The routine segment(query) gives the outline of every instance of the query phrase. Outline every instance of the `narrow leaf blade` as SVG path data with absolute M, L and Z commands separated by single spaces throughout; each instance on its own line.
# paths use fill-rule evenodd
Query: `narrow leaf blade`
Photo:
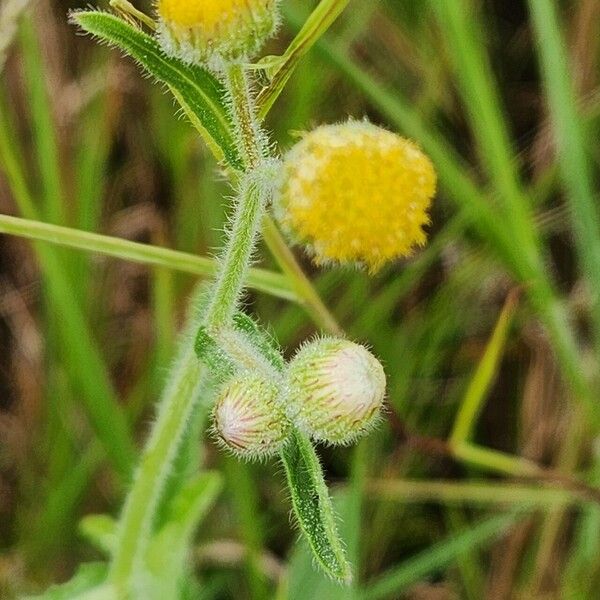
M 327 574 L 338 581 L 348 584 L 352 578 L 350 566 L 348 562 L 336 527 L 334 513 L 319 461 L 312 445 L 306 437 L 296 431 L 291 435 L 281 455 L 291 495 L 293 508 L 301 529 L 311 548 L 315 558 Z
M 395 598 L 425 577 L 437 572 L 453 562 L 459 556 L 496 539 L 509 527 L 519 519 L 519 512 L 514 512 L 488 518 L 458 534 L 453 535 L 436 544 L 383 575 L 364 589 L 361 594 L 361 600 L 383 600 L 389 598 Z
M 231 130 L 229 114 L 223 101 L 224 89 L 218 80 L 209 72 L 198 66 L 186 65 L 180 61 L 163 53 L 157 41 L 145 33 L 113 15 L 98 11 L 76 11 L 71 14 L 71 21 L 88 33 L 114 47 L 119 48 L 141 65 L 144 70 L 158 80 L 168 86 L 194 125 L 200 132 L 218 158 L 223 158 L 232 168 L 239 169 L 243 166 L 236 148 Z

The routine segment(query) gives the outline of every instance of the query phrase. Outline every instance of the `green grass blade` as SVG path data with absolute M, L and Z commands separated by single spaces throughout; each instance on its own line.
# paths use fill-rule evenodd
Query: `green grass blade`
M 540 268 L 541 262 L 537 248 L 539 244 L 531 212 L 528 207 L 529 200 L 523 192 L 518 177 L 518 171 L 504 115 L 501 108 L 496 86 L 471 6 L 467 0 L 461 0 L 454 2 L 431 2 L 437 15 L 441 30 L 448 43 L 449 55 L 453 61 L 461 95 L 479 146 L 479 154 L 488 174 L 504 205 L 506 218 L 511 225 L 513 235 L 520 241 L 522 253 L 530 253 L 529 260 Z
M 41 241 L 149 265 L 167 268 L 204 277 L 212 277 L 216 271 L 215 261 L 211 259 L 160 247 L 74 229 L 6 215 L 0 215 L 0 232 L 33 240 Z M 299 301 L 297 294 L 293 291 L 286 277 L 277 273 L 262 269 L 254 268 L 250 270 L 247 283 L 252 288 L 277 297 L 295 302 Z
M 62 187 L 58 146 L 55 124 L 52 119 L 52 112 L 46 88 L 46 79 L 43 66 L 43 60 L 37 38 L 31 20 L 28 18 L 23 21 L 21 29 L 22 50 L 24 61 L 24 81 L 27 88 L 27 99 L 32 117 L 34 144 L 43 193 L 43 217 L 54 224 L 64 222 L 65 211 Z
M 42 560 L 47 556 L 48 549 L 53 548 L 57 541 L 64 539 L 64 532 L 70 527 L 75 520 L 75 508 L 84 500 L 84 493 L 93 475 L 102 464 L 105 459 L 105 452 L 99 442 L 95 440 L 80 453 L 77 461 L 50 492 L 37 521 L 34 525 L 32 539 L 28 541 L 28 554 Z
M 600 222 L 590 166 L 586 152 L 586 138 L 579 113 L 566 50 L 560 32 L 555 4 L 549 0 L 530 0 L 529 3 L 537 44 L 557 150 L 561 175 L 571 208 L 570 214 L 574 231 L 574 239 L 582 266 L 592 289 L 596 289 L 600 284 Z M 594 294 L 591 311 L 595 325 L 596 341 L 600 349 L 600 300 Z
M 472 550 L 459 554 L 456 559 L 457 572 L 460 574 L 462 595 L 464 596 L 464 600 L 480 600 L 481 596 L 481 590 L 485 589 L 485 585 L 486 577 L 484 573 L 485 564 L 480 555 L 479 548 L 474 548 Z M 448 536 L 455 535 L 459 535 L 469 527 L 469 521 L 465 510 L 457 508 L 446 508 L 445 513 L 445 520 Z
M 47 248 L 39 246 L 36 251 L 47 282 L 48 291 L 53 303 L 61 308 L 61 325 L 58 329 L 61 335 L 63 350 L 68 358 L 65 363 L 72 369 L 71 376 L 81 393 L 81 397 L 93 426 L 116 470 L 125 479 L 130 475 L 136 451 L 123 412 L 119 405 L 104 362 L 79 305 L 64 267 L 56 253 Z M 37 218 L 37 211 L 28 188 L 25 176 L 17 159 L 4 117 L 4 113 L 0 109 L 0 166 L 4 171 L 14 198 L 22 212 L 29 218 Z
M 78 228 L 87 231 L 93 231 L 97 229 L 101 220 L 104 196 L 107 181 L 105 175 L 108 169 L 108 163 L 112 140 L 112 126 L 109 108 L 110 102 L 107 94 L 103 93 L 91 105 L 85 115 L 82 115 L 79 127 L 77 143 L 78 151 L 75 161 L 75 166 L 77 174 L 76 189 L 77 207 L 77 216 L 74 222 Z M 101 76 L 108 76 L 108 69 L 103 66 Z
M 387 502 L 394 502 L 409 504 L 433 503 L 454 506 L 513 506 L 525 510 L 544 510 L 549 511 L 568 505 L 578 506 L 594 502 L 575 491 L 559 488 L 547 488 L 538 486 L 510 483 L 500 483 L 488 480 L 453 481 L 439 480 L 389 479 L 371 479 L 367 484 L 367 495 L 372 498 Z
M 97 11 L 79 11 L 71 13 L 71 21 L 98 39 L 120 49 L 133 58 L 147 73 L 168 86 L 189 117 L 216 155 L 222 157 L 233 167 L 237 169 L 241 168 L 242 162 L 236 149 L 230 126 L 230 118 L 226 107 L 223 102 L 224 92 L 222 85 L 207 71 L 197 66 L 186 65 L 176 59 L 165 55 L 156 40 L 117 17 L 113 15 Z
M 291 496 L 293 508 L 299 524 L 312 550 L 314 556 L 326 573 L 340 582 L 348 584 L 352 578 L 350 566 L 347 561 L 337 530 L 333 508 L 324 480 L 321 466 L 311 442 L 298 432 L 293 432 L 281 454 Z
M 112 141 L 112 121 L 110 113 L 109 93 L 104 92 L 92 102 L 87 111 L 82 115 L 78 124 L 77 149 L 73 162 L 73 168 L 77 174 L 75 191 L 73 196 L 76 200 L 74 207 L 75 211 L 74 226 L 85 231 L 96 231 L 100 228 L 107 182 L 105 176 L 109 168 L 109 157 Z M 73 279 L 81 284 L 81 296 L 85 305 L 90 299 L 90 287 L 93 280 L 90 275 L 91 257 L 84 255 L 73 257 Z M 102 67 L 96 74 L 100 77 L 108 75 L 108 68 Z
M 292 74 L 302 58 L 335 21 L 347 6 L 350 0 L 321 0 L 304 24 L 281 58 L 281 61 L 271 78 L 269 85 L 262 90 L 257 98 L 257 105 L 260 116 L 264 117 L 269 111 L 289 80 Z
M 481 522 L 458 535 L 454 535 L 424 551 L 386 574 L 365 588 L 360 596 L 362 600 L 381 600 L 387 598 L 398 598 L 401 593 L 427 576 L 435 574 L 456 560 L 457 557 L 478 547 L 491 542 L 499 536 L 510 526 L 517 521 L 519 515 L 509 514 L 494 517 Z
M 484 353 L 470 382 L 458 412 L 451 436 L 451 444 L 458 444 L 469 441 L 474 426 L 478 417 L 487 394 L 498 372 L 498 366 L 503 354 L 512 322 L 517 307 L 518 295 L 512 294 L 508 298 L 497 322 L 492 335 L 487 345 Z

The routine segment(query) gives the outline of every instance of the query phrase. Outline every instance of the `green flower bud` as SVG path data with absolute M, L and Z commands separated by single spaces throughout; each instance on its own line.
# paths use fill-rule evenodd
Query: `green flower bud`
M 259 374 L 245 372 L 228 382 L 219 393 L 213 414 L 215 434 L 223 445 L 240 457 L 252 459 L 270 456 L 278 452 L 287 438 L 290 430 L 290 424 L 279 402 L 279 390 L 276 384 Z
M 363 346 L 341 339 L 324 338 L 314 341 L 302 347 L 287 367 L 289 415 L 295 425 L 316 440 L 337 444 L 349 444 L 372 428 L 378 419 L 385 395 L 386 379 L 381 363 Z

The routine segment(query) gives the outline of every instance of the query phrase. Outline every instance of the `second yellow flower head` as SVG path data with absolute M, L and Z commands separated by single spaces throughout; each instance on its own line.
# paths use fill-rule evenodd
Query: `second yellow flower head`
M 160 17 L 159 34 L 164 49 L 169 53 L 191 63 L 205 63 L 217 58 L 231 59 L 248 57 L 258 51 L 266 39 L 274 33 L 279 21 L 278 0 L 158 0 L 157 9 Z
M 307 134 L 288 154 L 285 160 L 281 189 L 275 205 L 276 214 L 284 230 L 296 241 L 305 245 L 317 263 L 360 264 L 373 273 L 390 260 L 412 254 L 415 247 L 423 245 L 427 239 L 423 228 L 429 221 L 428 210 L 436 189 L 436 174 L 431 162 L 415 143 L 367 122 L 352 121 L 344 124 L 323 126 Z

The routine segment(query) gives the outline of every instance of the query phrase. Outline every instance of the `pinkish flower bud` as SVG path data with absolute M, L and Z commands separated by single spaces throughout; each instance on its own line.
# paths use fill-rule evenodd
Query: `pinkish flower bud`
M 226 384 L 219 394 L 214 410 L 214 430 L 220 441 L 235 454 L 241 457 L 253 459 L 269 456 L 278 452 L 289 434 L 290 424 L 278 400 L 279 390 L 277 386 L 261 375 L 246 372 L 236 377 Z
M 372 428 L 378 419 L 385 395 L 386 379 L 382 365 L 365 347 L 345 340 L 328 338 L 316 340 L 302 347 L 289 365 L 288 372 L 289 415 L 297 427 L 317 440 L 337 444 L 348 444 Z

